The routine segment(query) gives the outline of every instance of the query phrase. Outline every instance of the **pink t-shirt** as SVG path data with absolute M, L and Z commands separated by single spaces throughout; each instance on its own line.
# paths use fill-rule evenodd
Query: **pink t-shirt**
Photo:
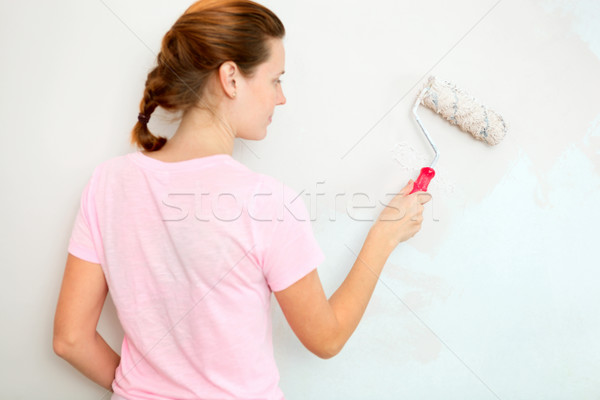
M 317 267 L 325 258 L 314 236 L 306 206 L 297 192 L 274 178 L 253 171 L 226 153 L 166 164 L 136 151 L 104 162 L 96 167 L 82 194 L 80 209 L 74 224 L 67 251 L 80 258 L 101 265 L 124 332 L 120 362 L 112 386 L 115 396 L 130 400 L 205 399 L 284 399 L 273 354 L 270 306 L 271 292 L 283 290 Z

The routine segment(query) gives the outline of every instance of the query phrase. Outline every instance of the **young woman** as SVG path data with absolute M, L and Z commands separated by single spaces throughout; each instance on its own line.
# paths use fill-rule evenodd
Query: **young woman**
M 142 150 L 105 161 L 96 168 L 84 190 L 68 247 L 66 267 L 56 310 L 53 341 L 55 352 L 93 381 L 113 392 L 112 399 L 283 399 L 273 354 L 269 303 L 273 292 L 292 330 L 307 349 L 325 360 L 338 354 L 355 329 L 366 308 L 386 260 L 397 244 L 415 235 L 421 226 L 423 207 L 431 195 L 421 192 L 408 195 L 414 182 L 410 181 L 381 213 L 370 230 L 356 262 L 338 290 L 327 300 L 316 269 L 325 258 L 312 232 L 307 210 L 295 191 L 268 175 L 256 173 L 231 157 L 235 138 L 258 140 L 264 138 L 276 105 L 286 104 L 279 79 L 284 72 L 284 27 L 276 15 L 261 5 L 247 0 L 201 0 L 190 6 L 165 35 L 155 68 L 149 73 L 132 139 Z M 125 334 L 119 357 L 95 330 L 109 289 Z M 154 136 L 148 129 L 148 119 L 157 106 L 182 114 L 180 125 L 171 139 Z

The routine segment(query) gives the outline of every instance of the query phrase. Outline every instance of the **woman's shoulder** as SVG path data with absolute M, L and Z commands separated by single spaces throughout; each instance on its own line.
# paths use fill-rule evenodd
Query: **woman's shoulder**
M 277 213 L 279 219 L 284 217 L 288 214 L 294 215 L 298 219 L 302 219 L 306 218 L 307 208 L 303 198 L 304 190 L 299 191 L 295 189 L 290 185 L 279 179 L 269 175 L 264 174 L 260 174 L 260 181 L 253 195 L 253 199 L 252 203 L 257 207 L 264 208 Z
M 298 197 L 301 193 L 296 190 L 292 187 L 281 180 L 272 176 L 262 173 L 258 173 L 258 184 L 256 190 L 266 194 L 266 193 L 271 194 L 275 198 L 279 198 L 285 200 Z

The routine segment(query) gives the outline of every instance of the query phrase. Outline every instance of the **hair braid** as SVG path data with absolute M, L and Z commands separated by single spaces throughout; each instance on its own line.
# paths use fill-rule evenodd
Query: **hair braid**
M 132 133 L 131 143 L 141 145 L 146 151 L 154 151 L 159 149 L 166 143 L 167 139 L 163 137 L 157 137 L 152 134 L 149 129 L 147 120 L 149 120 L 151 115 L 157 107 L 159 105 L 154 96 L 155 87 L 160 84 L 160 77 L 157 73 L 158 68 L 154 68 L 148 75 L 143 97 L 140 103 L 140 114 L 146 117 L 146 121 L 138 119 Z

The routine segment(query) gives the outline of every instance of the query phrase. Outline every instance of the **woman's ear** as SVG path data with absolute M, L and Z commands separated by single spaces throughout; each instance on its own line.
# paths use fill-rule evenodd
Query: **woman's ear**
M 235 97 L 236 91 L 237 89 L 236 80 L 235 80 L 238 75 L 238 68 L 236 64 L 232 61 L 225 61 L 219 68 L 219 81 L 221 86 L 226 94 L 231 97 Z

